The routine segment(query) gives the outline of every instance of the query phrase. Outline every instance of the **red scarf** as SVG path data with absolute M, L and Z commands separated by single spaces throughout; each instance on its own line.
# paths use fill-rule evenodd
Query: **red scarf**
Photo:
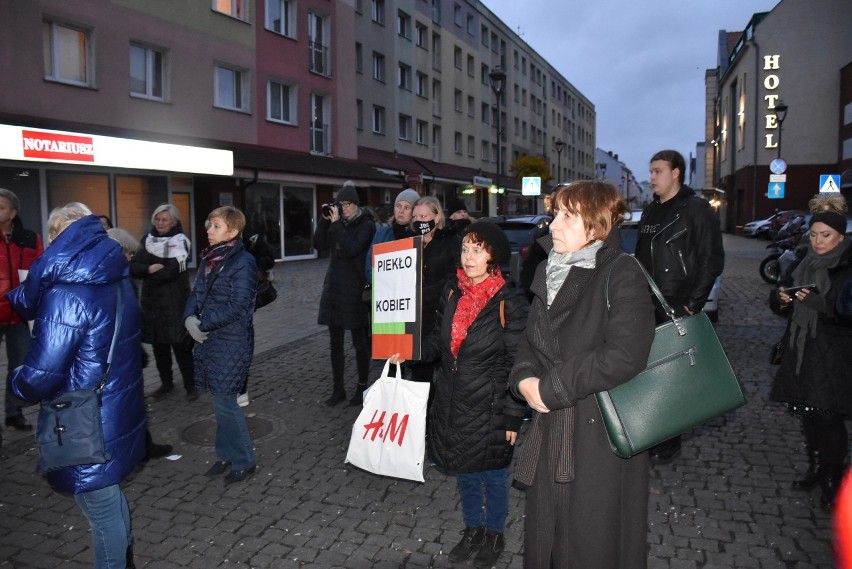
M 505 280 L 500 272 L 489 274 L 487 278 L 475 285 L 465 273 L 462 267 L 457 272 L 458 283 L 461 293 L 461 297 L 458 301 L 452 321 L 450 347 L 453 357 L 457 357 L 461 345 L 467 335 L 470 326 L 487 303 L 505 284 Z

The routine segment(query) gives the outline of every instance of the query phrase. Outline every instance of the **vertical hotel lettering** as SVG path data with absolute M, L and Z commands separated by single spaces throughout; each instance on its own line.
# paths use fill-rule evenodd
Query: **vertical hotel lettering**
M 775 111 L 780 95 L 775 93 L 780 83 L 780 79 L 776 72 L 780 69 L 780 55 L 768 55 L 764 57 L 764 71 L 769 72 L 764 78 L 763 84 L 765 88 L 769 93 L 763 97 L 767 104 L 767 110 L 769 113 L 765 115 L 765 128 L 768 132 L 765 135 L 765 149 L 774 149 L 778 147 L 778 142 L 775 136 L 778 126 L 777 115 Z

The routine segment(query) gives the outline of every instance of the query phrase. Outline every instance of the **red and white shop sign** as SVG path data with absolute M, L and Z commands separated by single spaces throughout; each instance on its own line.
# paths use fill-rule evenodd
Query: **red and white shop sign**
M 22 142 L 24 157 L 48 160 L 60 160 L 90 162 L 95 162 L 94 143 L 91 137 L 61 134 L 28 130 L 22 130 Z

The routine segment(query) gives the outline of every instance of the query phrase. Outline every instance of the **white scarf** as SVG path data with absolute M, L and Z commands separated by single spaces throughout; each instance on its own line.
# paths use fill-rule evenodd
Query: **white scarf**
M 190 241 L 184 234 L 180 233 L 176 235 L 168 237 L 157 237 L 150 234 L 146 237 L 145 246 L 147 252 L 157 257 L 164 258 L 174 258 L 178 261 L 180 272 L 186 271 L 186 260 L 189 254 Z

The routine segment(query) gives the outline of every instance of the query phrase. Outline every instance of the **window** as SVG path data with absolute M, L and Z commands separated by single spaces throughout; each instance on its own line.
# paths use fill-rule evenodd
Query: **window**
M 214 105 L 218 107 L 233 110 L 248 112 L 248 103 L 249 99 L 248 92 L 249 87 L 248 76 L 248 71 L 220 64 L 215 66 L 215 90 Z
M 294 124 L 296 117 L 296 86 L 285 83 L 275 80 L 269 80 L 267 87 L 267 119 L 274 122 L 278 122 L 288 124 Z
M 481 64 L 481 82 L 483 85 L 490 86 L 489 68 L 487 64 Z
M 481 157 L 483 161 L 489 161 L 490 157 L 490 144 L 486 141 L 484 139 L 481 143 Z
M 247 20 L 248 16 L 246 5 L 247 3 L 242 0 L 213 0 L 212 7 L 213 10 L 242 20 Z
M 385 59 L 383 55 L 377 52 L 373 52 L 373 78 L 378 81 L 385 82 Z
M 398 135 L 399 139 L 407 141 L 411 141 L 411 133 L 412 117 L 407 115 L 400 114 L 398 122 Z
M 428 124 L 426 121 L 418 120 L 416 122 L 416 144 L 426 145 L 428 142 Z
M 165 54 L 160 50 L 139 44 L 131 43 L 130 48 L 130 82 L 132 95 L 151 99 L 164 100 L 165 96 L 164 87 L 165 80 L 164 65 Z
M 453 21 L 456 26 L 461 27 L 462 25 L 462 8 L 457 2 L 454 6 L 454 12 Z
M 296 34 L 296 0 L 266 0 L 266 29 L 288 37 L 295 38 Z
M 475 27 L 474 18 L 472 14 L 468 14 L 466 17 L 466 25 L 467 31 L 469 35 L 475 35 Z
M 417 72 L 416 75 L 415 91 L 416 95 L 423 97 L 428 97 L 428 76 L 421 72 Z
M 462 140 L 462 133 L 457 131 L 454 134 L 454 152 L 459 155 L 463 153 Z
M 92 62 L 93 57 L 90 31 L 78 27 L 47 21 L 43 23 L 43 46 L 45 57 L 45 71 L 46 79 L 86 86 L 93 86 L 94 82 Z
M 431 11 L 432 21 L 440 25 L 442 17 L 441 6 L 442 0 L 431 0 Z
M 433 116 L 440 117 L 441 115 L 441 81 L 433 79 L 432 86 Z
M 381 25 L 385 25 L 385 5 L 384 0 L 371 0 L 372 6 L 371 15 L 372 13 L 372 21 L 377 23 Z
M 456 111 L 460 113 L 463 111 L 462 104 L 462 91 L 458 89 L 454 89 L 454 107 Z
M 468 110 L 468 116 L 471 117 L 475 117 L 475 98 L 472 96 L 468 96 L 467 100 L 468 102 L 467 106 Z
M 419 23 L 417 23 L 415 27 L 415 41 L 417 46 L 428 50 L 427 40 L 428 42 L 428 30 L 426 26 Z
M 356 127 L 359 131 L 363 130 L 363 101 L 360 99 L 356 99 Z
M 363 73 L 363 47 L 361 43 L 356 42 L 355 48 L 356 68 L 356 73 L 361 74 Z
M 461 71 L 462 67 L 462 49 L 458 46 L 454 46 L 454 66 Z
M 497 53 L 498 51 L 498 39 L 496 33 L 492 32 L 491 35 L 491 49 L 493 53 Z
M 410 90 L 412 89 L 412 70 L 410 66 L 400 63 L 398 67 L 398 85 L 401 89 Z
M 385 134 L 385 108 L 380 106 L 373 106 L 373 122 L 372 129 L 374 133 L 381 134 Z
M 490 106 L 488 103 L 483 102 L 481 105 L 481 116 L 483 124 L 490 124 L 489 122 L 491 113 Z
M 432 160 L 437 162 L 441 162 L 441 127 L 437 125 L 433 125 L 432 130 Z
M 400 11 L 398 14 L 397 25 L 397 30 L 399 35 L 407 39 L 411 39 L 411 19 L 409 15 L 404 12 Z
M 475 60 L 473 56 L 472 55 L 468 55 L 467 60 L 467 72 L 468 76 L 473 77 L 475 76 Z
M 355 12 L 359 14 L 363 14 L 363 0 L 355 0 Z
M 316 73 L 326 76 L 331 76 L 329 49 L 330 26 L 327 18 L 313 12 L 308 12 L 308 31 L 309 37 L 308 48 L 309 46 L 310 71 Z
M 519 85 L 515 83 L 513 88 L 514 98 L 514 102 L 519 104 L 520 100 L 520 89 Z
M 432 33 L 432 44 L 433 48 L 432 59 L 432 65 L 433 69 L 437 70 L 441 70 L 441 50 L 440 35 Z
M 475 140 L 474 136 L 470 135 L 467 138 L 467 155 L 470 157 L 474 157 L 475 151 Z
M 311 94 L 311 152 L 313 153 L 326 155 L 331 154 L 330 120 L 330 102 L 326 96 L 319 94 Z
M 482 26 L 481 24 L 481 42 L 484 47 L 489 47 L 489 31 L 487 26 L 483 24 Z

